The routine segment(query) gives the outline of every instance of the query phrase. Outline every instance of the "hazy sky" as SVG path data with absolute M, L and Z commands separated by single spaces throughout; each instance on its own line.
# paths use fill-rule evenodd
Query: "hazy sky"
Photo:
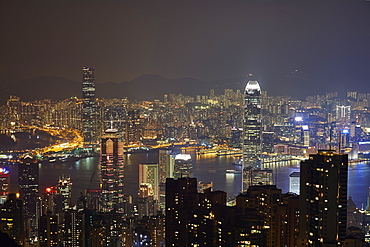
M 243 0 L 239 1 L 197 0 L 168 1 L 140 0 L 129 1 L 125 0 L 51 0 L 37 1 L 0 0 L 0 74 L 14 75 L 21 78 L 28 78 L 43 75 L 54 75 L 66 77 L 77 81 L 81 81 L 81 66 L 95 66 L 97 73 L 97 82 L 120 82 L 133 79 L 143 74 L 159 74 L 170 78 L 191 77 L 208 81 L 222 79 L 239 77 L 248 73 L 253 73 L 264 83 L 281 83 L 285 80 L 273 80 L 291 75 L 335 84 L 352 83 L 358 86 L 362 85 L 370 92 L 370 2 L 365 0 Z

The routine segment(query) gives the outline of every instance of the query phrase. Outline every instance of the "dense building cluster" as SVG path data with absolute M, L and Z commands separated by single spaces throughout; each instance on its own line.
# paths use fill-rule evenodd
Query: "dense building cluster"
M 209 95 L 190 96 L 167 94 L 160 100 L 138 102 L 127 99 L 96 99 L 95 94 L 94 68 L 83 67 L 83 98 L 72 97 L 61 101 L 43 100 L 24 102 L 14 95 L 9 98 L 6 105 L 0 107 L 0 124 L 1 134 L 14 140 L 18 131 L 25 128 L 56 129 L 74 129 L 69 134 L 80 132 L 83 138 L 82 147 L 100 152 L 100 189 L 86 189 L 75 205 L 71 200 L 72 181 L 67 177 L 63 176 L 44 192 L 39 191 L 38 161 L 29 152 L 16 162 L 18 194 L 9 194 L 9 172 L 5 167 L 0 170 L 1 195 L 0 231 L 7 234 L 17 244 L 25 246 L 261 246 L 353 246 L 368 246 L 364 241 L 370 227 L 370 210 L 359 210 L 347 196 L 347 172 L 349 159 L 357 159 L 370 150 L 369 94 L 349 92 L 343 100 L 334 92 L 308 97 L 304 101 L 285 96 L 271 96 L 261 90 L 257 81 L 249 81 L 244 92 L 226 89 L 222 95 L 216 95 L 213 89 Z M 228 200 L 225 191 L 212 191 L 212 182 L 198 181 L 194 177 L 191 157 L 186 154 L 172 154 L 170 145 L 195 146 L 199 153 L 232 151 L 240 155 L 243 176 L 241 193 L 233 200 Z M 138 164 L 138 196 L 125 194 L 125 178 L 124 153 L 147 148 L 157 149 L 158 162 Z M 290 175 L 292 193 L 284 193 L 272 183 L 272 170 L 267 169 L 269 162 L 291 158 L 306 158 L 301 164 L 301 174 L 295 173 Z
M 244 113 L 243 106 L 244 97 L 242 92 L 228 89 L 221 95 L 214 95 L 212 90 L 210 95 L 193 97 L 173 94 L 165 95 L 163 100 L 137 102 L 126 99 L 96 99 L 95 109 L 96 113 L 94 137 L 94 144 L 98 144 L 101 137 L 106 129 L 113 128 L 121 132 L 124 139 L 125 145 L 140 143 L 150 145 L 167 142 L 184 142 L 195 141 L 200 145 L 209 147 L 215 145 L 225 145 L 230 147 L 241 148 L 244 124 L 243 117 Z M 369 129 L 370 125 L 368 108 L 369 109 L 370 94 L 349 92 L 347 98 L 339 98 L 337 93 L 327 93 L 323 95 L 310 96 L 304 101 L 285 96 L 268 96 L 266 91 L 261 91 L 261 100 L 262 132 L 261 137 L 263 153 L 272 153 L 287 154 L 299 156 L 315 153 L 318 149 L 341 149 L 347 152 L 354 150 L 351 157 L 359 151 L 368 149 Z M 83 112 L 84 100 L 73 97 L 62 101 L 42 100 L 30 102 L 23 102 L 20 98 L 13 96 L 0 109 L 0 126 L 3 132 L 25 126 L 72 128 L 86 132 L 86 123 Z

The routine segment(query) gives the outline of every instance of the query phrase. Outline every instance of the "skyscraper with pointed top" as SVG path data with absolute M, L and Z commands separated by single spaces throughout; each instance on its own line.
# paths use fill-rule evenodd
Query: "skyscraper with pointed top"
M 245 170 L 248 168 L 261 168 L 261 164 L 262 142 L 261 138 L 262 134 L 262 122 L 261 91 L 260 86 L 258 82 L 254 80 L 249 80 L 246 86 L 244 93 L 244 115 L 243 138 L 243 181 L 242 190 L 247 190 L 248 184 Z

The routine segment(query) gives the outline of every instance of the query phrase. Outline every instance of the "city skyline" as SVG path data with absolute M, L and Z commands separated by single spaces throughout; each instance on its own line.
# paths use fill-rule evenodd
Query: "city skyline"
M 176 230 L 188 227 L 195 230 L 186 238 L 190 242 L 200 242 L 209 243 L 217 235 L 218 241 L 228 243 L 258 243 L 262 246 L 272 246 L 281 245 L 294 246 L 298 227 L 298 197 L 289 193 L 282 194 L 289 187 L 273 185 L 273 173 L 280 172 L 280 180 L 287 179 L 288 172 L 278 171 L 286 168 L 296 172 L 298 161 L 324 149 L 332 149 L 353 159 L 352 168 L 361 170 L 361 163 L 368 160 L 370 130 L 368 113 L 370 93 L 350 91 L 345 99 L 340 99 L 335 91 L 309 97 L 304 101 L 282 96 L 269 96 L 265 90 L 261 92 L 258 82 L 249 80 L 245 91 L 228 89 L 221 96 L 212 90 L 206 95 L 191 97 L 180 94 L 170 94 L 161 101 L 138 101 L 126 99 L 95 99 L 98 115 L 94 134 L 101 137 L 105 125 L 112 129 L 113 123 L 122 128 L 119 134 L 124 134 L 127 146 L 116 134 L 117 130 L 109 129 L 102 138 L 100 144 L 100 160 L 96 157 L 90 157 L 92 148 L 81 148 L 83 143 L 84 99 L 72 98 L 56 102 L 49 100 L 22 102 L 19 97 L 11 97 L 1 109 L 4 113 L 0 121 L 5 135 L 12 140 L 17 140 L 20 132 L 32 131 L 25 136 L 28 142 L 34 135 L 41 139 L 36 129 L 60 136 L 59 141 L 40 151 L 37 156 L 41 161 L 38 166 L 42 175 L 47 168 L 53 173 L 63 174 L 61 168 L 71 172 L 69 187 L 58 184 L 59 190 L 47 186 L 39 209 L 45 214 L 39 217 L 39 242 L 75 241 L 74 246 L 81 246 L 79 241 L 99 241 L 123 243 L 127 247 L 145 241 L 166 241 L 177 242 L 187 230 Z M 194 179 L 199 178 L 203 181 L 214 181 L 215 188 L 222 187 L 222 191 L 212 191 L 213 187 L 201 193 L 180 193 L 166 201 L 166 223 L 175 227 L 166 229 L 168 236 L 164 239 L 163 231 L 164 215 L 155 213 L 160 207 L 164 193 L 173 194 L 166 183 L 166 192 L 160 179 L 167 177 L 176 177 L 179 155 L 165 158 L 159 148 L 166 148 L 173 155 L 176 148 L 183 152 L 180 166 L 181 176 L 175 183 L 179 182 L 190 169 L 194 171 Z M 247 191 L 240 189 L 244 174 L 233 161 L 238 157 L 242 157 L 242 139 L 256 140 L 257 152 L 263 147 L 265 151 L 261 156 L 265 168 L 273 169 L 250 171 L 251 185 Z M 356 175 L 356 180 L 349 183 L 349 194 L 358 186 L 362 187 L 350 204 L 353 211 L 364 217 L 366 212 L 357 208 L 354 202 L 365 199 L 366 182 L 359 182 L 360 177 Z M 4 205 L 4 222 L 17 217 L 9 213 L 13 208 L 19 210 L 11 193 Z M 192 202 L 187 209 L 192 211 L 178 213 L 176 206 L 172 215 L 168 209 L 189 196 Z M 141 237 L 141 225 L 149 220 L 156 224 L 143 227 L 159 234 L 155 237 Z M 66 204 L 75 188 L 80 194 L 76 206 Z M 22 242 L 37 236 L 30 231 L 24 239 L 7 229 L 11 237 Z M 355 229 L 352 234 L 362 230 L 361 219 L 349 221 Z M 124 215 L 137 217 L 138 227 L 130 228 L 132 220 L 124 220 Z M 75 173 L 79 170 L 93 173 L 84 181 Z M 18 162 L 5 154 L 16 154 L 11 150 L 4 153 L 2 162 Z M 343 190 L 342 203 L 346 203 L 347 179 L 340 186 Z M 58 227 L 57 208 L 63 215 L 63 227 Z M 361 237 L 357 240 L 343 235 L 341 241 L 364 241 Z M 241 222 L 253 222 L 252 227 L 239 228 Z M 100 178 L 100 190 L 93 181 L 94 175 Z M 111 114 L 112 109 L 125 109 L 121 114 Z M 134 161 L 134 157 L 141 154 L 144 162 Z M 312 184 L 313 188 L 321 188 L 326 183 Z M 84 87 L 85 92 L 95 91 L 95 87 Z M 240 132 L 243 125 L 247 134 L 242 138 Z M 236 199 L 226 199 L 230 190 Z M 186 216 L 190 221 L 178 218 L 177 214 Z M 89 224 L 82 223 L 85 217 L 91 219 Z M 46 211 L 53 204 L 56 212 Z M 99 229 L 99 234 L 90 234 L 95 228 Z M 207 233 L 203 236 L 197 233 L 203 229 Z M 124 237 L 120 233 L 121 225 L 125 230 Z M 30 153 L 29 148 L 18 153 Z M 249 143 L 244 143 L 244 149 L 248 149 Z M 258 235 L 256 240 L 249 232 Z M 261 139 L 267 145 L 261 147 Z M 305 184 L 302 176 L 299 184 Z M 64 237 L 53 233 L 64 233 Z M 40 181 L 44 184 L 45 174 Z M 289 161 L 280 167 L 279 163 Z M 204 165 L 197 163 L 203 159 Z M 310 130 L 310 139 L 306 135 Z M 265 230 L 256 232 L 256 228 Z M 183 190 L 187 187 L 177 186 Z M 69 234 L 71 228 L 75 233 Z M 257 205 L 262 209 L 256 210 Z
M 215 86 L 220 79 L 228 83 L 241 82 L 246 74 L 253 73 L 265 90 L 279 94 L 284 87 L 287 95 L 297 95 L 304 87 L 308 91 L 317 86 L 323 90 L 333 88 L 347 90 L 351 88 L 357 90 L 370 91 L 367 85 L 370 78 L 369 66 L 370 42 L 369 26 L 365 24 L 370 22 L 370 5 L 366 0 L 313 2 L 281 1 L 266 1 L 255 3 L 248 1 L 219 2 L 209 1 L 180 3 L 169 1 L 158 3 L 143 2 L 131 3 L 112 1 L 104 2 L 94 1 L 87 5 L 80 1 L 65 1 L 61 3 L 40 0 L 25 4 L 18 2 L 1 2 L 0 13 L 3 33 L 5 38 L 1 40 L 1 51 L 3 58 L 0 64 L 0 89 L 11 89 L 14 85 L 13 77 L 27 79 L 45 75 L 64 77 L 76 81 L 81 81 L 79 69 L 84 66 L 94 66 L 98 72 L 96 83 L 131 81 L 144 74 L 158 74 L 170 79 L 181 78 L 192 78 L 205 82 L 212 82 Z
M 1 180 L 0 221 L 0 246 L 5 237 L 23 246 L 207 246 L 360 246 L 370 246 L 370 35 L 370 0 L 295 1 L 291 0 L 239 1 L 155 1 L 69 0 L 59 1 L 0 1 L 0 28 L 4 37 L 0 42 L 0 176 Z

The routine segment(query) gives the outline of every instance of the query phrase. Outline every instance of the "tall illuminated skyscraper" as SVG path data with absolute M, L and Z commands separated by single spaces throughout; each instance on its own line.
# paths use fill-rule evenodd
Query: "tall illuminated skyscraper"
M 116 130 L 110 129 L 106 131 L 106 133 L 101 140 L 101 155 L 100 159 L 101 171 L 101 184 L 100 184 L 102 192 L 102 212 L 111 212 L 124 213 L 124 195 L 123 191 L 124 185 L 123 181 L 124 177 L 123 147 L 123 144 Z
M 96 109 L 95 86 L 95 72 L 94 68 L 88 67 L 83 67 L 83 80 L 82 84 L 83 84 L 82 88 L 83 94 L 82 96 L 83 100 L 83 112 L 82 116 L 83 124 L 83 128 L 84 146 L 90 146 L 95 143 L 96 143 L 97 139 L 96 134 Z
M 258 81 L 248 81 L 245 89 L 244 96 L 244 117 L 243 140 L 243 186 L 242 190 L 245 190 L 247 187 L 247 183 L 244 168 L 250 167 L 255 168 L 261 168 L 262 138 L 261 140 L 262 132 L 261 91 Z

